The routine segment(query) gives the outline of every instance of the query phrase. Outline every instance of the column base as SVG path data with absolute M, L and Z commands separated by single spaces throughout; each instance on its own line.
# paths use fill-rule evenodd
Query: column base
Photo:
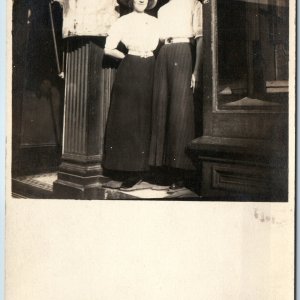
M 59 199 L 67 199 L 88 200 L 97 200 L 104 199 L 104 192 L 102 196 L 101 197 L 101 193 L 99 193 L 101 185 L 100 183 L 97 183 L 89 185 L 84 185 L 76 184 L 71 182 L 65 181 L 58 179 L 59 180 L 55 181 L 53 186 L 54 198 Z
M 101 195 L 99 195 L 99 187 L 101 187 L 100 179 L 102 172 L 102 168 L 100 163 L 92 163 L 84 164 L 76 162 L 62 162 L 59 169 L 58 175 L 58 179 L 54 183 L 53 187 L 54 197 L 61 199 L 80 199 L 84 200 L 101 199 Z

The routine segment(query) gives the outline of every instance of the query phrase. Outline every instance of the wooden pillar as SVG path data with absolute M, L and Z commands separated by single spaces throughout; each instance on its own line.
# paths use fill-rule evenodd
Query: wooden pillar
M 102 67 L 104 38 L 82 37 L 73 37 L 67 39 L 66 61 L 65 84 L 64 120 L 62 157 L 57 180 L 54 184 L 54 193 L 57 198 L 86 199 L 96 199 L 99 185 L 99 178 L 102 172 L 101 161 L 102 157 L 103 133 L 103 129 L 105 122 L 105 115 L 103 111 L 105 104 L 101 95 L 101 82 L 103 74 Z

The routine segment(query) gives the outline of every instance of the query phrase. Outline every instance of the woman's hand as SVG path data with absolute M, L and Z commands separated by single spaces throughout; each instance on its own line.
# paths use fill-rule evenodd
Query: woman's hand
M 191 82 L 191 87 L 193 90 L 193 92 L 200 87 L 200 76 L 202 76 L 202 69 L 203 51 L 203 37 L 201 36 L 197 38 L 196 39 L 196 58 L 195 65 L 193 69 L 193 72 Z
M 125 54 L 120 51 L 119 56 L 118 58 L 122 60 L 123 59 L 125 58 Z
M 193 94 L 195 91 L 195 90 L 199 88 L 200 81 L 199 78 L 200 80 L 199 72 L 195 72 L 192 74 L 191 83 L 191 87 L 193 90 Z

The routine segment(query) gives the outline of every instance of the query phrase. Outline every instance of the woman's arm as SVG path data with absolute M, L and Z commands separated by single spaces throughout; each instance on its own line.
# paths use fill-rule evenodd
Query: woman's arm
M 106 49 L 105 47 L 104 52 L 105 54 L 113 57 L 119 59 L 123 59 L 125 56 L 125 54 L 120 51 L 116 49 Z
M 196 57 L 194 69 L 192 76 L 191 83 L 191 87 L 193 90 L 194 93 L 195 89 L 199 88 L 201 72 L 201 70 L 203 59 L 203 37 L 201 36 L 197 38 L 196 39 Z
M 124 32 L 124 27 L 126 27 L 126 24 L 124 24 L 124 19 L 121 17 L 112 25 L 108 33 L 105 44 L 104 53 L 117 59 L 122 59 L 126 56 L 121 52 L 117 48 L 119 44 L 122 39 L 122 36 Z

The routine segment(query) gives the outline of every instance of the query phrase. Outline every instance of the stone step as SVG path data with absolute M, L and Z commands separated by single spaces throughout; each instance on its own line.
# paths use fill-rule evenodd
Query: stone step
M 103 187 L 99 187 L 99 200 L 136 200 L 140 199 L 151 200 L 165 200 L 180 199 L 199 200 L 201 197 L 196 194 L 192 191 L 186 188 L 170 195 L 166 188 L 145 182 L 141 182 L 132 189 L 134 190 L 124 191 L 117 189 Z M 12 196 L 16 198 L 52 199 L 56 197 L 53 193 L 53 183 L 57 178 L 57 173 L 52 173 L 38 174 L 13 178 L 12 181 Z M 106 183 L 109 179 L 103 176 L 103 182 Z

